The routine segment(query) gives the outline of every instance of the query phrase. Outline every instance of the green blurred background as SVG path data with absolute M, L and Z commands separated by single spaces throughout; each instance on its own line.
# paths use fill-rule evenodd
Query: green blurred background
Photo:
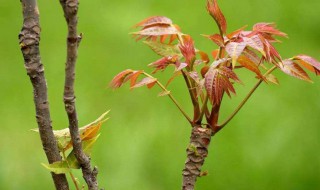
M 128 0 L 116 1 L 94 0 L 96 1 L 80 1 L 79 31 L 85 33 L 79 51 L 76 80 L 77 107 L 80 125 L 84 125 L 96 119 L 102 113 L 111 108 L 110 120 L 103 126 L 100 137 L 93 152 L 92 163 L 99 167 L 99 184 L 109 190 L 162 190 L 179 189 L 181 184 L 181 172 L 186 157 L 185 150 L 189 141 L 190 127 L 167 97 L 157 98 L 158 89 L 148 90 L 144 87 L 131 92 L 127 86 L 116 91 L 106 88 L 114 75 L 126 68 L 152 70 L 145 66 L 158 58 L 142 43 L 137 43 L 127 34 L 132 31 L 132 25 L 147 17 L 154 15 L 165 15 L 181 26 L 182 31 L 192 35 L 198 48 L 208 52 L 214 48 L 213 44 L 198 34 L 209 34 L 217 32 L 217 28 L 205 9 L 205 1 L 165 0 L 132 1 Z M 320 189 L 320 77 L 311 76 L 315 83 L 311 84 L 285 75 L 277 71 L 275 75 L 280 79 L 280 86 L 263 84 L 229 125 L 213 139 L 206 162 L 203 169 L 209 171 L 209 176 L 199 179 L 197 185 L 197 189 L 206 190 L 242 189 L 267 190 L 271 189 L 292 190 Z M 54 189 L 50 175 L 40 164 L 46 162 L 38 134 L 29 131 L 36 126 L 31 84 L 25 71 L 17 37 L 22 24 L 20 1 L 0 1 L 0 62 L 1 66 L 0 73 L 1 98 L 0 105 L 1 124 L 0 153 L 0 189 Z M 320 60 L 320 32 L 319 0 L 302 1 L 298 0 L 244 0 L 240 1 L 220 0 L 220 5 L 228 21 L 229 32 L 247 24 L 251 27 L 256 22 L 276 22 L 280 29 L 289 34 L 290 39 L 283 39 L 284 43 L 277 46 L 283 57 L 288 57 L 301 53 L 309 54 Z M 67 128 L 67 121 L 62 98 L 64 79 L 65 45 L 66 27 L 59 1 L 39 1 L 42 31 L 41 38 L 41 54 L 49 89 L 49 99 L 54 129 Z M 251 88 L 255 81 L 253 74 L 241 71 L 240 77 L 246 84 L 237 86 L 237 96 L 231 100 L 226 97 L 223 103 L 222 119 L 228 115 Z M 182 80 L 178 79 L 172 83 L 172 92 L 187 111 L 191 113 L 190 101 Z M 168 71 L 158 76 L 162 79 L 168 79 L 173 71 Z M 75 173 L 81 180 L 81 172 Z

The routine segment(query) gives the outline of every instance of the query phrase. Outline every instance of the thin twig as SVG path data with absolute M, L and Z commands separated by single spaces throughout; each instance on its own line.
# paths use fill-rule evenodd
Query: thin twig
M 205 95 L 202 106 L 201 111 L 199 117 L 196 121 L 196 123 L 201 124 L 203 117 L 205 113 L 208 109 L 207 107 L 207 103 L 209 98 L 208 99 L 208 95 Z
M 233 118 L 240 110 L 245 104 L 247 101 L 251 96 L 264 80 L 262 77 L 254 86 L 247 95 L 238 106 L 232 113 L 222 124 L 217 126 L 217 127 L 213 132 L 213 133 L 217 133 L 220 130 L 232 120 Z M 274 66 L 272 68 L 267 71 L 264 75 L 264 77 L 265 77 L 272 72 L 278 67 Z
M 82 147 L 82 143 L 80 137 L 78 126 L 78 122 L 76 109 L 75 104 L 74 86 L 75 72 L 75 68 L 78 50 L 78 46 L 80 42 L 81 38 L 77 33 L 77 25 L 78 17 L 77 19 L 78 5 L 79 4 L 78 0 L 60 0 L 60 3 L 63 9 L 65 18 L 67 22 L 68 27 L 67 48 L 67 56 L 65 72 L 65 78 L 64 97 L 65 109 L 67 113 L 69 121 L 69 127 L 71 138 L 73 143 L 74 153 L 76 158 L 80 165 L 82 170 L 83 176 L 88 186 L 89 190 L 98 190 L 98 186 L 97 175 L 98 171 L 95 167 L 92 171 L 91 167 L 90 158 L 83 152 Z
M 26 71 L 30 78 L 33 88 L 34 101 L 36 112 L 36 117 L 38 126 L 43 148 L 50 164 L 57 161 L 61 161 L 61 156 L 60 156 L 56 140 L 53 133 L 52 128 L 50 115 L 49 104 L 47 97 L 47 89 L 46 80 L 44 74 L 44 68 L 41 62 L 39 47 L 40 35 L 39 12 L 36 0 L 21 0 L 23 12 L 23 16 L 24 20 L 22 29 L 19 36 L 20 47 L 24 58 Z M 67 190 L 69 189 L 67 180 L 65 174 L 59 174 L 59 175 L 52 173 L 54 183 L 57 190 Z
M 194 120 L 195 122 L 198 117 L 199 117 L 200 113 L 200 109 L 199 102 L 196 96 L 195 87 L 195 86 L 194 82 L 191 82 L 188 77 L 186 73 L 183 70 L 181 71 L 183 76 L 188 89 L 189 94 L 193 105 L 194 113 Z

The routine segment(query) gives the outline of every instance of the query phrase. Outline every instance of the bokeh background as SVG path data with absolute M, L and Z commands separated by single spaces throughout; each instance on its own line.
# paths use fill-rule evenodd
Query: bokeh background
M 130 91 L 127 86 L 115 91 L 107 87 L 114 75 L 126 68 L 152 70 L 145 65 L 159 58 L 142 43 L 137 43 L 127 34 L 133 31 L 132 26 L 144 18 L 154 15 L 165 15 L 181 26 L 183 32 L 192 35 L 198 48 L 208 52 L 215 47 L 211 42 L 199 35 L 217 33 L 217 27 L 205 9 L 205 1 L 186 0 L 139 0 L 133 1 L 129 0 L 115 1 L 96 0 L 80 2 L 79 21 L 79 31 L 85 34 L 80 46 L 76 77 L 77 106 L 80 125 L 84 125 L 94 120 L 102 113 L 111 108 L 110 120 L 103 126 L 100 137 L 93 151 L 92 163 L 100 168 L 99 178 L 100 186 L 110 190 L 164 190 L 179 189 L 181 184 L 181 173 L 186 156 L 185 150 L 189 141 L 190 127 L 167 97 L 157 97 L 159 89 L 148 90 L 144 88 Z M 222 190 L 226 189 L 255 190 L 320 189 L 320 78 L 313 75 L 314 85 L 283 74 L 277 71 L 275 75 L 280 79 L 280 86 L 263 84 L 229 125 L 214 138 L 210 147 L 209 154 L 203 169 L 209 171 L 209 175 L 198 180 L 197 189 L 205 190 L 212 189 Z M 0 1 L 0 65 L 0 85 L 1 89 L 0 100 L 0 189 L 54 189 L 49 172 L 39 164 L 47 162 L 43 152 L 38 134 L 31 132 L 30 128 L 37 128 L 36 124 L 31 85 L 25 71 L 17 37 L 22 24 L 21 6 L 19 1 Z M 276 22 L 280 29 L 289 34 L 290 39 L 283 39 L 284 43 L 276 45 L 284 58 L 303 53 L 308 54 L 320 60 L 320 0 L 301 1 L 297 0 L 245 0 L 239 1 L 221 0 L 220 5 L 228 21 L 229 32 L 247 24 L 250 28 L 256 22 Z M 39 1 L 42 31 L 41 38 L 41 54 L 49 89 L 49 99 L 54 129 L 67 128 L 67 120 L 62 99 L 64 79 L 65 45 L 66 27 L 59 1 Z M 232 99 L 225 98 L 221 118 L 226 118 L 255 83 L 254 75 L 248 72 L 241 72 L 240 77 L 246 84 L 237 86 L 237 96 Z M 190 101 L 182 80 L 178 79 L 172 85 L 172 92 L 187 111 L 191 113 Z M 161 79 L 166 80 L 172 75 L 173 70 L 157 75 Z M 81 179 L 81 172 L 74 172 Z

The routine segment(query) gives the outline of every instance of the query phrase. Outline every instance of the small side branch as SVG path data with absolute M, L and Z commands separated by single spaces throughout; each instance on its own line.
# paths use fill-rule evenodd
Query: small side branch
M 88 186 L 89 190 L 98 190 L 98 185 L 97 176 L 98 172 L 96 167 L 92 170 L 91 166 L 90 159 L 82 150 L 82 143 L 80 137 L 78 126 L 78 121 L 75 103 L 74 87 L 75 73 L 75 68 L 78 50 L 78 46 L 80 42 L 81 38 L 77 33 L 77 24 L 78 20 L 77 16 L 79 0 L 60 0 L 60 3 L 63 9 L 65 18 L 68 26 L 67 49 L 67 56 L 65 72 L 64 100 L 65 105 L 65 109 L 67 113 L 69 121 L 69 128 L 73 145 L 75 157 L 80 164 L 82 169 L 83 176 Z
M 52 130 L 49 106 L 47 95 L 47 89 L 46 80 L 44 74 L 44 68 L 41 62 L 39 47 L 40 35 L 39 13 L 37 4 L 37 0 L 21 0 L 23 12 L 23 16 L 24 20 L 22 29 L 19 35 L 19 41 L 21 50 L 24 58 L 26 71 L 31 81 L 33 88 L 34 101 L 36 112 L 36 117 L 38 126 L 43 148 L 50 164 L 57 161 L 61 161 L 61 157 L 58 148 L 57 143 Z M 53 180 L 55 185 L 56 189 L 61 190 L 68 190 L 69 188 L 67 180 L 65 174 L 59 174 L 59 175 L 52 173 Z
M 232 113 L 221 125 L 215 126 L 215 128 L 213 130 L 213 134 L 217 133 L 219 131 L 228 124 L 241 109 L 252 95 L 255 91 L 260 85 L 263 81 L 263 79 L 260 79 L 254 86 L 247 95 L 238 106 Z M 267 71 L 264 75 L 264 77 L 265 77 L 274 71 L 274 70 L 278 67 L 274 66 L 272 68 Z

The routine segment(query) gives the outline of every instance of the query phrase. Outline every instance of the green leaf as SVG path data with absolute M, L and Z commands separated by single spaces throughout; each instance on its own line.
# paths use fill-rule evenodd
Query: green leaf
M 84 153 L 88 156 L 90 156 L 92 149 L 93 146 L 96 141 L 100 135 L 99 133 L 95 138 L 85 141 L 82 142 L 82 148 Z M 70 167 L 71 168 L 75 169 L 79 169 L 80 167 L 80 165 L 77 160 L 74 154 L 74 150 L 72 150 L 67 157 L 67 159 L 66 160 Z
M 71 169 L 68 167 L 68 163 L 65 161 L 58 161 L 60 162 L 55 162 L 51 164 L 46 164 L 42 163 L 41 165 L 43 166 L 50 171 L 56 174 L 61 174 L 70 172 Z
M 178 56 L 179 60 L 182 56 L 182 55 L 180 51 L 178 46 L 176 45 L 172 45 L 164 44 L 159 42 L 153 41 L 144 41 L 144 43 L 148 45 L 154 52 L 163 57 L 169 57 Z
M 66 160 L 61 161 L 52 163 L 53 164 L 46 164 L 42 163 L 43 166 L 50 171 L 55 173 L 56 174 L 68 173 L 72 169 L 80 169 L 80 165 L 77 160 L 74 154 L 74 153 L 73 149 L 69 154 Z M 99 133 L 95 138 L 85 141 L 82 142 L 82 148 L 84 153 L 88 156 L 89 156 L 92 150 L 92 148 L 94 144 L 100 135 Z
M 99 118 L 92 122 L 88 124 L 83 127 L 79 128 L 80 137 L 82 141 L 86 141 L 96 137 L 101 127 L 102 123 L 103 123 L 109 119 L 110 118 L 106 118 L 106 116 L 109 112 L 110 110 L 101 115 Z M 66 129 L 58 130 L 53 130 L 54 135 L 58 143 L 58 147 L 61 152 L 64 152 L 73 146 L 72 145 L 69 129 L 70 128 L 64 128 Z M 39 130 L 37 129 L 31 129 L 32 131 L 39 132 Z

